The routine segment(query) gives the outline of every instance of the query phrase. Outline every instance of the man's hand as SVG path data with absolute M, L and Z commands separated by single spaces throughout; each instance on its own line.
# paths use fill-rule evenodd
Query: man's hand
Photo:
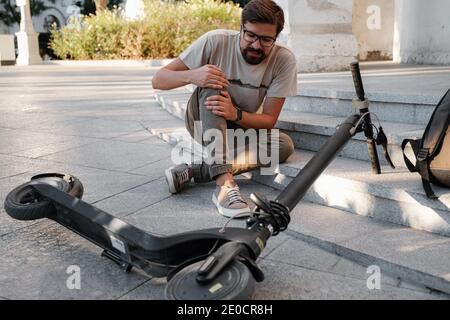
M 237 116 L 237 111 L 232 102 L 228 92 L 226 91 L 220 91 L 220 95 L 211 96 L 206 99 L 205 104 L 206 108 L 212 111 L 212 113 L 216 115 L 221 116 L 226 120 L 230 120 L 232 121 L 236 120 Z
M 229 84 L 226 76 L 221 69 L 216 66 L 208 64 L 201 67 L 197 69 L 191 70 L 191 77 L 190 82 L 194 84 L 199 87 L 205 88 L 222 89 L 228 86 Z

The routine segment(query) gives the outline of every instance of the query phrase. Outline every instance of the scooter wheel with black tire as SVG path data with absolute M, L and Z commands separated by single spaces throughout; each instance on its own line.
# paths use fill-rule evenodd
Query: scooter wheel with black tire
M 4 203 L 5 212 L 13 218 L 20 220 L 34 220 L 47 217 L 55 213 L 55 208 L 51 201 L 40 195 L 31 185 L 38 182 L 46 183 L 81 200 L 84 189 L 80 180 L 74 176 L 55 173 L 47 173 L 34 176 L 32 177 L 30 181 L 15 188 L 6 196 Z
M 165 291 L 165 295 L 168 300 L 248 300 L 252 298 L 255 285 L 255 280 L 250 271 L 242 262 L 235 260 L 220 273 L 215 280 L 208 284 L 200 284 L 196 279 L 198 269 L 203 264 L 204 260 L 186 267 L 174 275 L 167 284 Z

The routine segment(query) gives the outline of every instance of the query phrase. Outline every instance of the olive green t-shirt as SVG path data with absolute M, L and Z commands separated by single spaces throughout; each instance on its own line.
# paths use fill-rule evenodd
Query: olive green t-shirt
M 189 69 L 195 69 L 207 64 L 212 64 L 220 68 L 226 75 L 230 83 L 228 90 L 234 103 L 238 105 L 242 110 L 253 113 L 257 111 L 263 102 L 265 97 L 285 97 L 297 95 L 297 68 L 295 56 L 288 48 L 276 43 L 267 58 L 259 64 L 255 65 L 251 65 L 245 61 L 240 50 L 239 43 L 239 32 L 230 30 L 216 30 L 205 33 L 188 47 L 179 57 Z

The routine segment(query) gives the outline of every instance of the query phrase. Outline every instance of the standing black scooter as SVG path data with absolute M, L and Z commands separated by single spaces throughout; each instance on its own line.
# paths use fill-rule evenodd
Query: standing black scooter
M 81 200 L 83 189 L 81 182 L 74 176 L 53 173 L 34 176 L 30 181 L 12 190 L 5 199 L 5 210 L 11 217 L 21 220 L 32 220 L 46 217 L 57 222 L 104 249 L 102 255 L 112 260 L 128 272 L 135 266 L 152 276 L 167 277 L 166 297 L 172 299 L 251 299 L 255 281 L 261 282 L 265 277 L 255 261 L 263 250 L 268 239 L 286 229 L 290 221 L 289 213 L 303 197 L 312 184 L 350 139 L 359 132 L 365 132 L 374 173 L 380 173 L 380 167 L 375 143 L 383 145 L 388 162 L 393 166 L 387 153 L 387 140 L 381 128 L 375 141 L 369 110 L 362 83 L 358 63 L 353 63 L 351 67 L 357 96 L 353 103 L 361 112 L 347 118 L 337 129 L 335 133 L 274 201 L 269 201 L 259 194 L 251 194 L 250 198 L 256 206 L 256 210 L 246 222 L 246 228 L 217 228 L 194 231 L 163 237 L 153 235 L 123 221 Z

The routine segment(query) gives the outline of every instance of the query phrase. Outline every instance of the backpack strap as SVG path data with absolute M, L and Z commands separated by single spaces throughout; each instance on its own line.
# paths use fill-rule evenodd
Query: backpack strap
M 429 149 L 424 148 L 420 148 L 421 139 L 404 139 L 401 145 L 402 150 L 405 164 L 410 172 L 417 172 L 421 175 L 423 187 L 428 198 L 434 199 L 438 198 L 433 191 L 431 187 L 429 172 L 429 162 L 428 164 Z M 405 148 L 408 143 L 410 144 L 413 150 L 414 154 L 416 158 L 416 164 L 414 165 L 408 158 L 405 153 Z
M 429 149 L 425 148 L 421 148 L 423 149 L 420 149 L 416 156 L 417 160 L 417 162 L 416 166 L 418 167 L 418 171 L 421 176 L 422 180 L 422 184 L 426 194 L 428 198 L 433 199 L 438 199 L 438 198 L 433 191 L 431 187 L 429 172 L 429 162 L 428 164 Z
M 405 149 L 408 143 L 410 144 L 414 154 L 417 160 L 417 155 L 419 151 L 419 147 L 421 140 L 419 139 L 404 139 L 401 145 L 404 161 L 407 167 L 410 172 L 419 172 L 419 170 L 417 166 L 412 163 L 406 155 L 405 153 Z

